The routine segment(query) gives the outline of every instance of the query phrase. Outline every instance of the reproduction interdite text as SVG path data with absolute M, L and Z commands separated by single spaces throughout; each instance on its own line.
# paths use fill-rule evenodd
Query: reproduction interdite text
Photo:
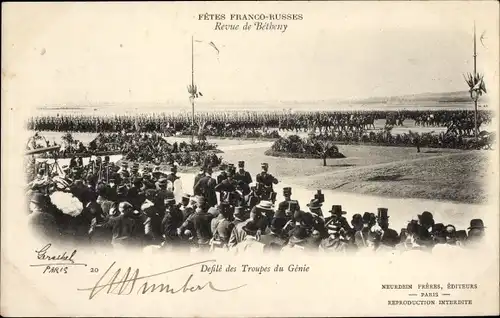
M 211 21 L 215 21 L 214 30 L 221 31 L 278 31 L 283 33 L 288 29 L 289 21 L 298 21 L 303 20 L 303 14 L 281 13 L 272 13 L 264 14 L 266 13 L 254 14 L 240 14 L 200 13 L 198 16 L 198 20 Z
M 478 289 L 478 285 L 469 283 L 448 283 L 444 284 L 436 283 L 421 283 L 417 284 L 385 284 L 381 285 L 381 290 L 391 290 L 391 294 L 397 291 L 407 291 L 403 294 L 406 299 L 398 299 L 388 300 L 387 303 L 390 306 L 430 306 L 439 305 L 443 306 L 452 305 L 472 305 L 472 300 L 468 299 L 454 299 L 452 291 L 457 289 L 466 290 L 474 290 Z

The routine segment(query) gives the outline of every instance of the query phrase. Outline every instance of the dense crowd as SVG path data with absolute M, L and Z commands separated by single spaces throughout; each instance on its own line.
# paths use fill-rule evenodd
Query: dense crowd
M 327 138 L 337 143 L 350 144 L 368 144 L 386 146 L 417 147 L 440 148 L 462 149 L 466 150 L 479 149 L 490 149 L 494 143 L 495 134 L 484 131 L 480 133 L 477 140 L 472 137 L 466 137 L 462 135 L 451 132 L 430 133 L 418 133 L 410 131 L 407 133 L 391 134 L 390 128 L 383 131 L 372 132 L 334 132 L 322 134 L 321 138 Z
M 272 151 L 287 154 L 291 157 L 310 158 L 339 158 L 344 157 L 339 154 L 338 147 L 334 144 L 364 144 L 382 146 L 416 147 L 418 153 L 421 147 L 436 148 L 445 148 L 471 150 L 476 149 L 491 149 L 494 143 L 494 134 L 483 132 L 479 135 L 478 141 L 474 138 L 465 138 L 459 135 L 442 132 L 438 134 L 428 133 L 416 133 L 412 132 L 399 134 L 391 134 L 389 129 L 386 130 L 377 132 L 338 132 L 324 133 L 307 138 L 302 138 L 296 135 L 290 135 L 286 137 L 281 137 L 275 141 L 271 147 Z M 328 141 L 332 143 L 325 143 Z
M 293 156 L 298 154 L 303 155 L 303 158 L 309 157 L 310 158 L 344 158 L 344 156 L 339 152 L 338 147 L 327 139 L 316 135 L 311 135 L 306 138 L 302 138 L 296 135 L 289 135 L 288 137 L 279 139 L 275 141 L 270 150 L 281 153 L 289 154 Z
M 205 140 L 199 140 L 193 143 L 181 142 L 168 143 L 163 137 L 155 133 L 151 134 L 143 133 L 128 133 L 121 132 L 117 133 L 105 134 L 101 133 L 85 147 L 79 140 L 74 140 L 70 133 L 65 134 L 62 138 L 61 147 L 57 153 L 57 157 L 64 158 L 76 156 L 89 156 L 93 154 L 122 154 L 124 159 L 128 161 L 137 161 L 142 163 L 160 165 L 173 165 L 174 163 L 181 166 L 196 166 L 209 165 L 213 167 L 218 165 L 220 160 L 215 153 L 219 151 L 216 145 L 209 143 Z M 42 147 L 52 145 L 48 142 L 36 143 L 40 139 L 45 140 L 40 134 L 36 133 L 31 139 L 27 146 L 28 149 L 36 149 Z M 49 158 L 53 156 L 53 153 L 46 153 L 42 156 Z
M 378 207 L 375 212 L 354 213 L 348 218 L 341 205 L 334 205 L 324 211 L 324 194 L 319 190 L 305 207 L 293 198 L 292 189 L 288 187 L 283 188 L 283 200 L 276 205 L 276 193 L 273 186 L 279 183 L 278 179 L 268 172 L 268 164 L 262 163 L 262 171 L 253 178 L 245 168 L 245 163 L 220 165 L 221 173 L 215 177 L 210 167 L 203 167 L 195 178 L 192 195 L 186 194 L 176 198 L 180 179 L 174 165 L 168 175 L 146 165 L 141 171 L 138 165 L 114 167 L 113 163 L 99 158 L 85 166 L 78 161 L 71 167 L 63 167 L 63 174 L 50 176 L 45 169 L 39 168 L 28 187 L 29 215 L 28 222 L 40 235 L 54 241 L 58 240 L 120 250 L 154 248 L 158 250 L 178 250 L 224 252 L 240 254 L 251 251 L 285 253 L 289 252 L 310 253 L 318 252 L 331 253 L 350 253 L 392 251 L 414 251 L 431 252 L 441 248 L 454 249 L 473 246 L 484 237 L 485 229 L 482 219 L 472 219 L 467 230 L 457 229 L 454 225 L 442 223 L 434 219 L 432 212 L 425 211 L 413 219 L 399 232 L 390 227 L 388 208 Z M 112 174 L 103 168 L 112 167 Z M 62 202 L 60 198 L 66 196 L 66 201 Z M 63 204 L 72 200 L 72 204 Z
M 322 131 L 363 131 L 375 128 L 373 121 L 383 119 L 387 125 L 396 126 L 402 126 L 407 118 L 415 121 L 417 126 L 446 127 L 453 127 L 460 135 L 473 134 L 474 112 L 469 110 L 412 111 L 408 110 L 400 111 L 320 111 L 298 112 L 274 111 L 270 112 L 254 111 L 222 112 L 197 113 L 193 128 L 191 116 L 184 114 L 154 114 L 120 115 L 104 117 L 100 116 L 76 115 L 40 116 L 30 118 L 27 123 L 28 129 L 41 131 L 100 132 L 134 131 L 149 132 L 160 132 L 166 134 L 191 134 L 191 130 L 200 128 L 201 122 L 205 125 L 208 135 L 214 136 L 237 137 L 262 134 L 273 129 L 288 131 L 306 131 L 314 127 Z M 487 110 L 478 110 L 478 127 L 491 122 L 492 112 Z
M 208 136 L 220 137 L 225 138 L 234 138 L 257 139 L 275 139 L 280 137 L 278 130 L 272 130 L 251 128 L 232 126 L 234 127 L 230 128 L 223 126 L 209 126 L 205 128 L 205 134 Z M 165 133 L 166 136 L 189 136 L 191 133 L 189 129 L 185 129 L 185 130 L 177 132 L 173 130 L 170 130 Z

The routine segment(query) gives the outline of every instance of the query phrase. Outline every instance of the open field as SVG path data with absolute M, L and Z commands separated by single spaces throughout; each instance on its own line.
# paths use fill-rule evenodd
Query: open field
M 329 189 L 338 191 L 390 197 L 411 198 L 452 201 L 466 203 L 484 203 L 487 198 L 483 186 L 488 177 L 488 158 L 489 152 L 475 151 L 461 151 L 445 149 L 424 149 L 418 154 L 414 148 L 340 145 L 339 150 L 347 157 L 343 159 L 328 159 L 326 167 L 322 165 L 322 159 L 299 159 L 268 157 L 263 154 L 266 148 L 245 150 L 245 158 L 253 158 L 246 163 L 250 171 L 258 171 L 261 162 L 269 162 L 271 173 L 287 182 L 303 186 L 308 189 Z M 241 152 L 226 151 L 223 156 L 225 160 L 234 162 L 242 157 Z
M 483 187 L 487 177 L 488 163 L 487 154 L 478 152 L 469 152 L 406 160 L 365 166 L 315 175 L 308 178 L 296 178 L 293 182 L 307 188 L 334 189 L 340 191 L 383 196 L 406 198 L 416 198 L 442 200 L 471 203 L 482 203 L 487 201 L 487 192 Z

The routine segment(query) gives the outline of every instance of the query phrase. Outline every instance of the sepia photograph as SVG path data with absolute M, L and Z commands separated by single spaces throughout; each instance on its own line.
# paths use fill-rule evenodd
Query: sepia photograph
M 7 3 L 2 5 L 2 315 L 177 316 L 340 316 L 498 314 L 499 209 L 498 166 L 499 31 L 498 4 L 492 1 L 406 2 L 299 2 L 255 2 Z M 137 298 L 137 294 L 169 294 L 168 310 L 154 305 L 163 298 Z M 169 283 L 144 279 L 187 269 L 193 273 L 169 274 Z M 23 305 L 22 295 L 32 300 L 32 310 Z M 219 307 L 222 291 L 227 306 Z M 140 304 L 149 310 L 129 309 Z M 275 305 L 287 297 L 289 304 Z M 326 301 L 335 294 L 338 301 Z

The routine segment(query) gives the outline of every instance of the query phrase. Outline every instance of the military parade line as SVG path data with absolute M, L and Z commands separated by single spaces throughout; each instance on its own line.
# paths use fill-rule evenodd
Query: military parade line
M 434 219 L 432 212 L 424 211 L 411 220 L 399 232 L 391 228 L 388 208 L 378 207 L 375 212 L 351 213 L 350 220 L 340 204 L 323 207 L 324 195 L 320 189 L 306 205 L 293 198 L 293 189 L 287 186 L 283 190 L 284 200 L 276 204 L 277 194 L 272 187 L 281 182 L 269 172 L 269 164 L 262 163 L 261 172 L 254 177 L 245 168 L 245 161 L 240 161 L 236 164 L 221 164 L 219 174 L 215 177 L 211 166 L 201 168 L 195 179 L 192 194 L 183 194 L 178 200 L 175 195 L 181 184 L 175 165 L 168 174 L 148 165 L 139 170 L 139 165 L 135 163 L 130 166 L 124 162 L 119 166 L 105 158 L 97 157 L 86 165 L 77 161 L 62 167 L 62 173 L 56 174 L 40 168 L 27 188 L 28 222 L 42 240 L 111 248 L 115 250 L 149 249 L 170 251 L 174 250 L 220 252 L 239 254 L 255 251 L 263 253 L 339 253 L 343 254 L 376 253 L 387 251 L 404 253 L 413 251 L 433 253 L 438 250 L 471 248 L 479 245 L 485 235 L 485 227 L 482 219 L 471 219 L 468 229 L 458 229 L 452 224 L 446 224 Z M 111 172 L 103 176 L 102 167 Z
M 389 111 L 337 112 L 251 112 L 197 113 L 193 127 L 191 117 L 186 114 L 149 114 L 105 116 L 71 115 L 39 116 L 28 119 L 27 129 L 39 131 L 90 132 L 108 133 L 127 132 L 157 133 L 166 136 L 186 136 L 194 134 L 215 137 L 280 139 L 280 132 L 313 132 L 338 143 L 353 144 L 368 144 L 388 146 L 413 146 L 418 142 L 422 147 L 468 149 L 478 149 L 491 148 L 495 137 L 492 133 L 481 129 L 491 122 L 493 112 L 485 110 L 478 111 L 479 141 L 474 139 L 474 112 L 469 110 L 455 111 L 442 110 L 438 111 Z M 416 127 L 445 127 L 447 132 L 433 133 L 393 133 L 392 128 L 403 127 L 405 120 L 413 120 Z M 385 120 L 385 128 L 377 130 L 375 126 L 375 120 Z

